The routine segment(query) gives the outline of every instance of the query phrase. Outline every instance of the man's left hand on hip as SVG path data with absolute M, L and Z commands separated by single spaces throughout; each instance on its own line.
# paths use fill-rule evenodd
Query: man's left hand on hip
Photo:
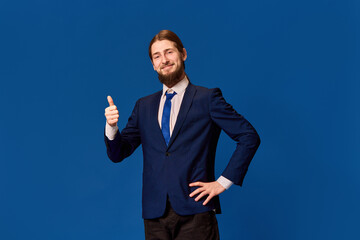
M 198 186 L 200 188 L 198 188 L 192 192 L 189 196 L 192 197 L 198 194 L 199 194 L 195 199 L 195 201 L 198 201 L 203 197 L 207 195 L 209 195 L 203 203 L 203 205 L 205 205 L 215 196 L 216 196 L 220 194 L 226 190 L 221 184 L 216 181 L 212 181 L 214 182 L 198 182 L 190 183 L 189 186 L 192 187 Z

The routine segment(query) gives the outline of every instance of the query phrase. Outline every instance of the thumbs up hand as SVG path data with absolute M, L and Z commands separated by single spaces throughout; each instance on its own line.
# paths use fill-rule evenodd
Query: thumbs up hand
M 107 120 L 107 122 L 110 126 L 115 127 L 117 124 L 119 116 L 119 113 L 116 106 L 113 101 L 112 97 L 110 96 L 107 97 L 107 98 L 109 105 L 110 106 L 105 109 L 105 116 Z

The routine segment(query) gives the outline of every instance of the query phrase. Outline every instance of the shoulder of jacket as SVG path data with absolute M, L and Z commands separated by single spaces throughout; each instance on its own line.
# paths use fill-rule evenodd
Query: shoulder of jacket
M 204 93 L 211 93 L 217 90 L 221 90 L 218 88 L 210 88 L 202 86 L 193 85 L 193 86 L 196 90 L 201 92 Z
M 206 87 L 193 85 L 198 93 L 203 94 L 201 95 L 206 95 L 210 96 L 214 94 L 220 93 L 221 95 L 221 91 L 220 88 L 208 88 Z
M 137 102 L 150 100 L 154 98 L 155 97 L 159 97 L 157 96 L 161 95 L 162 91 L 163 90 L 156 92 L 152 94 L 142 97 L 137 100 Z

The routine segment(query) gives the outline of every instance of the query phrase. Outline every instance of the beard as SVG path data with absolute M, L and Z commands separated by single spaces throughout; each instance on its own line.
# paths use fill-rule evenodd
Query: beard
M 172 87 L 182 80 L 181 78 L 184 72 L 184 62 L 181 62 L 181 65 L 173 72 L 165 75 L 159 72 L 158 73 L 158 78 L 162 84 L 163 83 L 165 85 L 170 88 Z

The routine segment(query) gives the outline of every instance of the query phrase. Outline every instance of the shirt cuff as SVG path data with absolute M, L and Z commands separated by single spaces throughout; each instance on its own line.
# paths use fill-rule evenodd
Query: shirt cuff
M 105 132 L 105 136 L 110 140 L 114 140 L 115 138 L 115 136 L 118 130 L 118 126 L 117 125 L 113 127 L 114 126 L 110 126 L 106 121 Z
M 233 184 L 234 183 L 230 180 L 222 176 L 220 176 L 217 180 L 218 183 L 223 186 L 226 190 L 230 188 Z

